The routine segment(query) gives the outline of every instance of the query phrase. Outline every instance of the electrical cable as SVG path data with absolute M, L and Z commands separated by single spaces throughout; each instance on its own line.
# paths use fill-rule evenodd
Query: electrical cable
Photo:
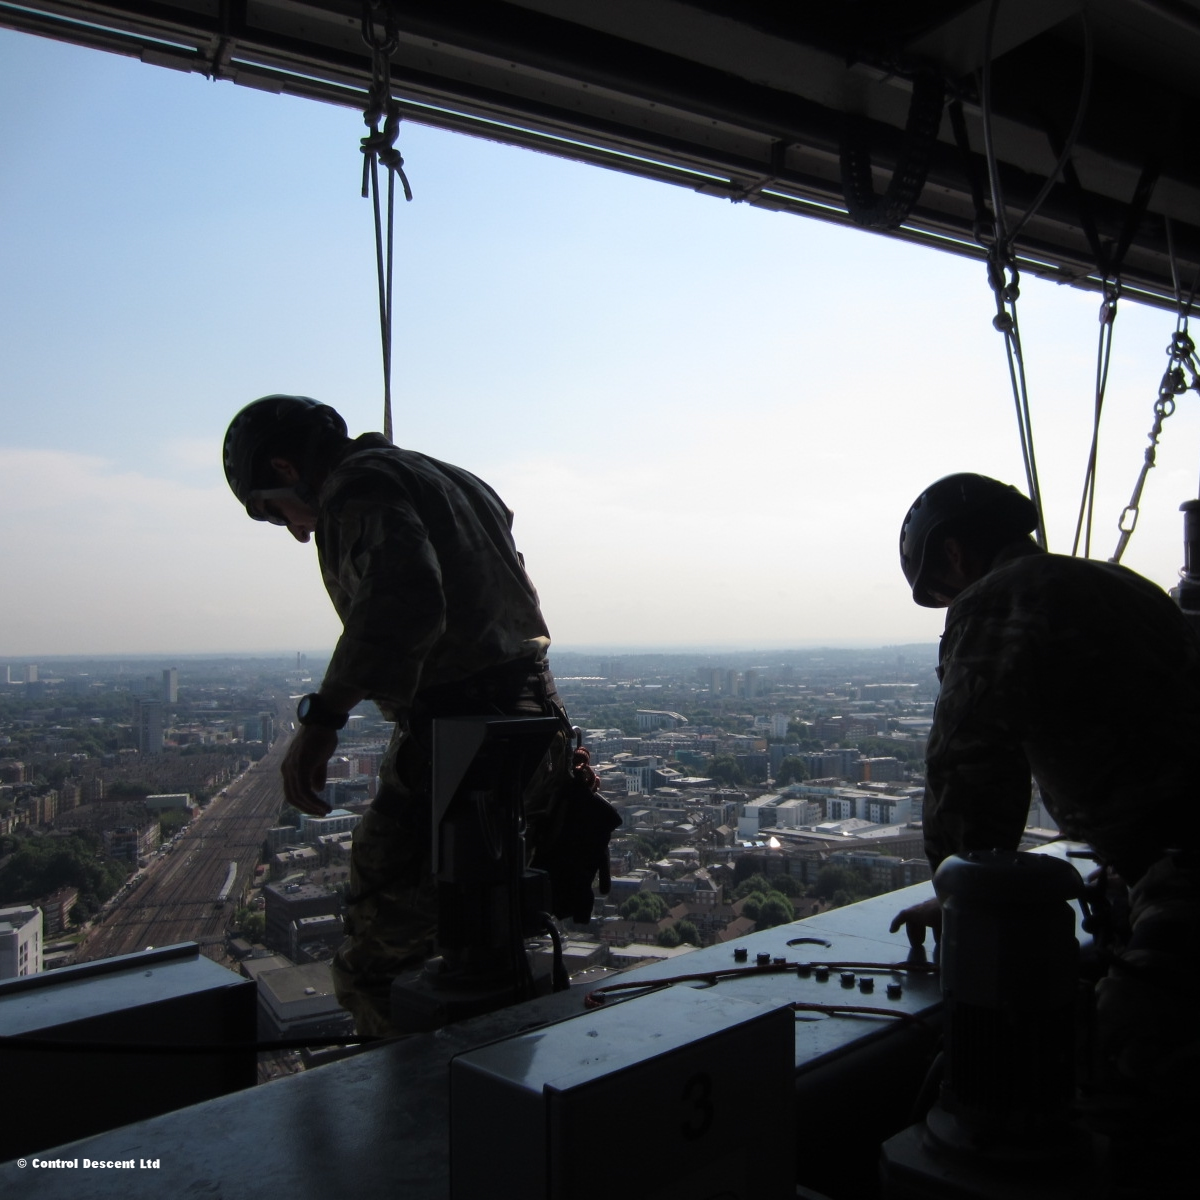
M 711 971 L 694 973 L 651 980 L 630 980 L 604 985 L 595 989 L 585 997 L 585 1007 L 595 1008 L 604 1004 L 610 994 L 627 991 L 641 991 L 656 989 L 681 983 L 702 983 L 710 987 L 723 980 L 752 977 L 770 974 L 796 973 L 797 968 L 823 968 L 874 973 L 909 973 L 928 976 L 937 975 L 938 965 L 922 962 L 877 963 L 859 962 L 800 962 L 777 961 L 754 966 L 721 968 Z M 888 1014 L 893 1010 L 881 1010 Z
M 404 1035 L 389 1037 L 358 1035 L 335 1037 L 309 1037 L 246 1042 L 205 1043 L 130 1043 L 107 1041 L 70 1040 L 53 1038 L 34 1038 L 15 1035 L 0 1035 L 0 1049 L 7 1051 L 19 1050 L 30 1051 L 148 1055 L 210 1055 L 278 1052 L 278 1051 L 363 1045 L 399 1041 Z

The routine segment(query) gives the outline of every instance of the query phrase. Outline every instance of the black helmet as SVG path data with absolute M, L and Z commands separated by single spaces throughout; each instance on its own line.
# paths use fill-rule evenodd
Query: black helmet
M 254 401 L 242 409 L 231 422 L 224 439 L 223 462 L 227 482 L 236 497 L 254 520 L 266 519 L 254 502 L 254 492 L 273 486 L 274 480 L 267 472 L 266 451 L 279 453 L 287 447 L 288 456 L 296 458 L 298 468 L 305 469 L 309 456 L 318 443 L 330 437 L 346 437 L 347 429 L 344 419 L 333 408 L 303 396 L 271 395 Z
M 925 489 L 910 508 L 904 520 L 900 535 L 901 565 L 916 604 L 927 607 L 941 607 L 927 590 L 928 546 L 931 536 L 944 526 L 962 527 L 1001 542 L 1027 535 L 1037 527 L 1038 515 L 1035 505 L 1014 487 L 978 474 L 960 473 L 942 478 Z

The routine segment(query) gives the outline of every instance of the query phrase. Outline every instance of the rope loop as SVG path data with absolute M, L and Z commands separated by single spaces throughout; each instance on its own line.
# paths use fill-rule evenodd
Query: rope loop
M 392 5 L 384 0 L 363 0 L 362 11 L 362 34 L 364 41 L 373 52 L 390 57 L 398 47 L 399 41 L 398 19 Z
M 399 20 L 393 0 L 362 0 L 361 36 L 371 52 L 371 82 L 362 118 L 371 132 L 360 140 L 363 163 L 361 195 L 372 200 L 373 209 L 384 391 L 383 434 L 392 441 L 391 369 L 392 365 L 392 293 L 394 249 L 394 202 L 395 178 L 399 177 L 407 201 L 412 201 L 413 193 L 403 169 L 403 158 L 396 146 L 401 117 L 399 105 L 392 94 L 390 58 L 399 46 Z M 381 164 L 387 172 L 386 240 L 381 203 L 378 169 Z

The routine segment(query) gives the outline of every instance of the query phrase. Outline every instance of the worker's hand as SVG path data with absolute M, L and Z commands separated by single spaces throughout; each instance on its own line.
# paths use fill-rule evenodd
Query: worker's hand
M 914 947 L 922 946 L 925 941 L 925 929 L 933 929 L 935 941 L 940 940 L 942 925 L 942 910 L 940 901 L 935 897 L 903 910 L 892 919 L 889 932 L 896 933 L 902 926 L 906 927 L 910 945 Z
M 337 733 L 330 729 L 314 725 L 301 725 L 295 733 L 281 767 L 284 790 L 287 801 L 301 812 L 315 816 L 325 816 L 332 810 L 316 793 L 325 787 L 327 765 L 338 744 Z

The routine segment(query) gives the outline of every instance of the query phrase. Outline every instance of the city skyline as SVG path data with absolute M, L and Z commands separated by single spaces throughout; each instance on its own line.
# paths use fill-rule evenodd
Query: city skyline
M 943 616 L 913 607 L 897 564 L 896 537 L 906 506 L 931 479 L 960 469 L 1023 483 L 1008 377 L 982 265 L 850 230 L 723 203 L 671 187 L 405 123 L 400 140 L 417 199 L 397 212 L 396 440 L 467 467 L 492 483 L 516 513 L 515 528 L 558 650 L 908 644 L 936 641 Z M 352 111 L 247 90 L 6 31 L 0 34 L 0 101 L 13 116 L 1 131 L 0 216 L 9 230 L 0 280 L 0 380 L 7 424 L 0 445 L 1 552 L 9 569 L 0 606 L 0 656 L 239 653 L 332 646 L 339 629 L 312 556 L 279 530 L 250 523 L 227 492 L 217 461 L 227 420 L 252 397 L 279 390 L 315 395 L 342 410 L 354 433 L 378 426 L 381 391 L 369 208 L 358 194 L 360 117 Z M 1097 297 L 1025 279 L 1021 315 L 1052 549 L 1069 549 L 1090 434 Z M 1173 317 L 1125 303 L 1119 314 L 1101 450 L 1095 553 L 1107 555 L 1142 459 Z M 1182 560 L 1180 502 L 1194 494 L 1200 411 L 1183 403 L 1165 429 L 1126 564 L 1169 587 Z

